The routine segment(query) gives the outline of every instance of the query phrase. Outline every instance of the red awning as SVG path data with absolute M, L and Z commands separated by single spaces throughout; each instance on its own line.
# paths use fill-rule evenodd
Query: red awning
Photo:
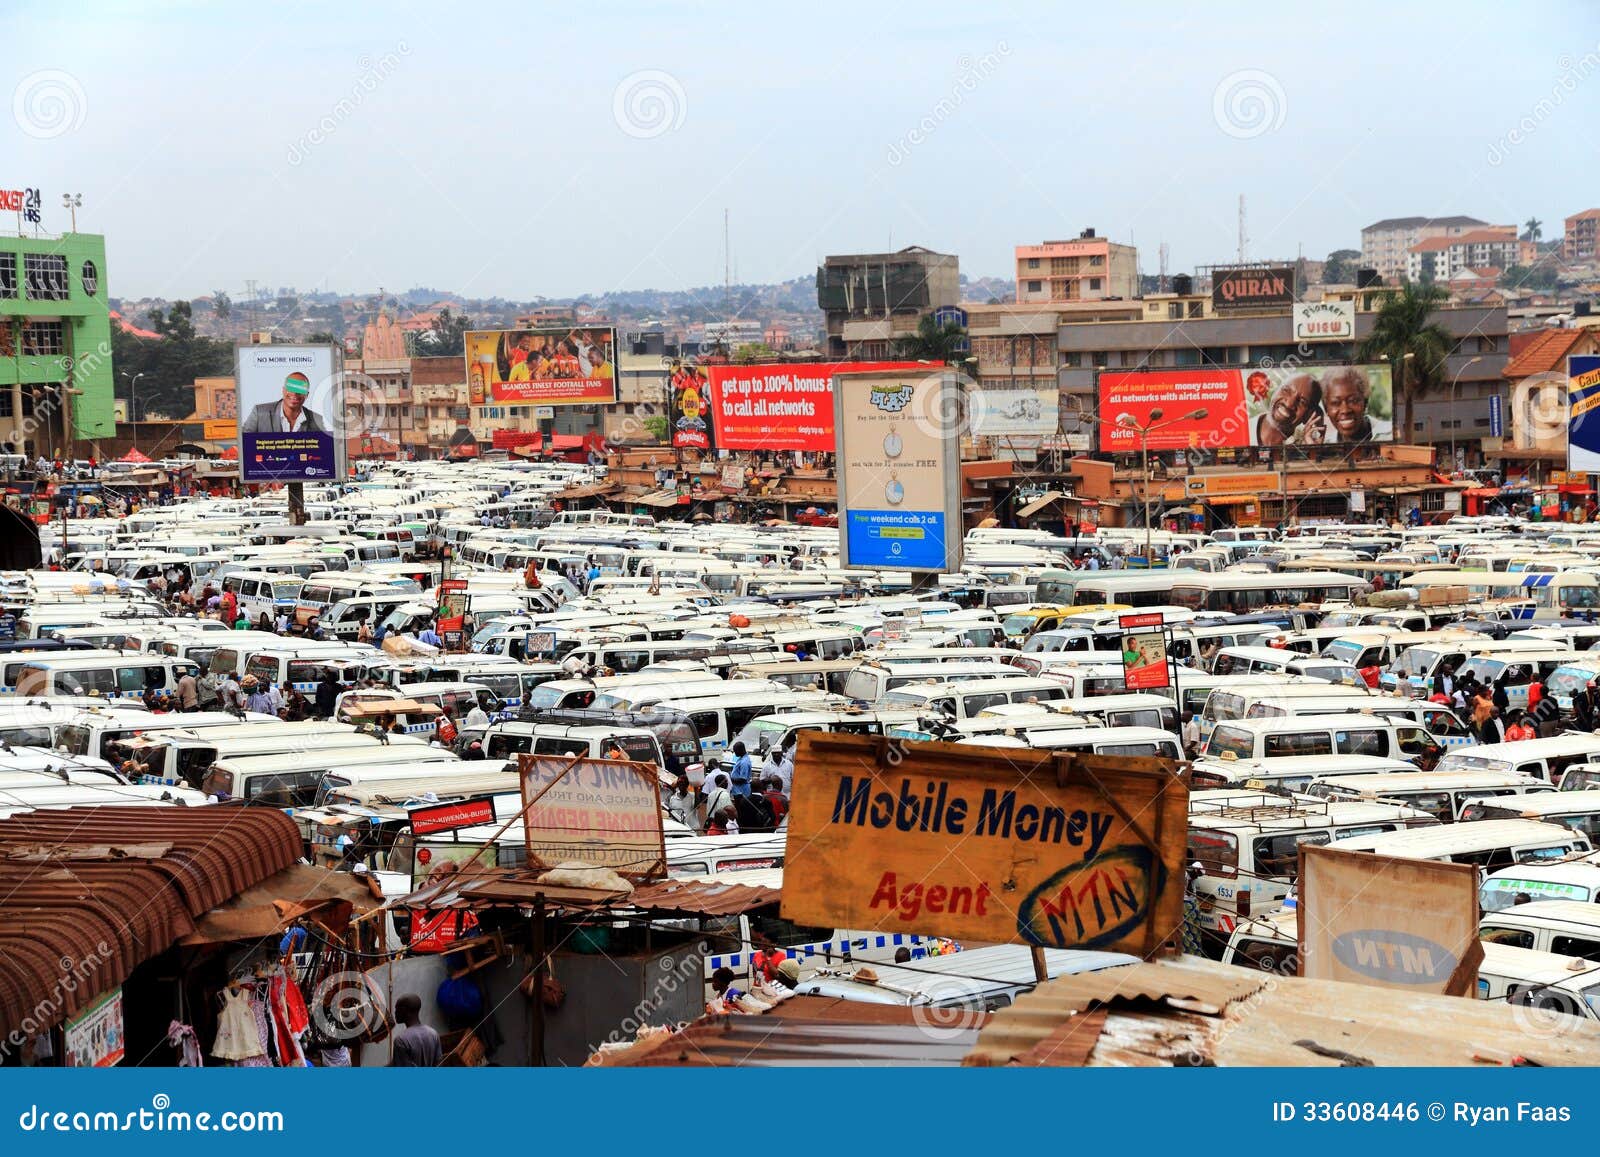
M 492 448 L 499 450 L 508 450 L 528 445 L 538 445 L 541 441 L 541 435 L 536 431 L 497 429 L 492 432 Z
M 135 447 L 117 461 L 124 463 L 143 464 L 149 464 L 152 460 Z
M 220 459 L 225 460 L 237 460 L 239 456 L 239 451 L 237 445 L 230 445 L 220 454 Z
M 1498 496 L 1501 492 L 1500 488 L 1496 487 L 1469 487 L 1464 490 L 1463 494 L 1468 497 L 1479 498 L 1490 498 Z
M 580 435 L 551 434 L 551 449 L 557 451 L 565 451 L 576 450 L 585 448 L 585 438 Z

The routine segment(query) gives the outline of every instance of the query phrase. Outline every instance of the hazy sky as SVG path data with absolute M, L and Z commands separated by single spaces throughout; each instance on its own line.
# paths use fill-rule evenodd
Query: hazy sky
M 920 244 L 960 255 L 963 273 L 1009 275 L 1013 245 L 1075 235 L 1085 226 L 1139 246 L 1143 271 L 1156 272 L 1158 242 L 1169 241 L 1173 272 L 1236 255 L 1239 194 L 1248 196 L 1248 257 L 1315 256 L 1358 243 L 1360 226 L 1387 215 L 1467 213 L 1499 224 L 1542 218 L 1548 240 L 1567 214 L 1600 202 L 1600 6 L 1589 0 L 1529 4 L 1145 5 L 1145 15 L 1110 5 L 996 3 L 838 4 L 227 4 L 11 0 L 0 9 L 0 79 L 13 115 L 0 117 L 0 188 L 42 187 L 48 229 L 66 228 L 61 192 L 81 191 L 80 229 L 106 233 L 112 293 L 176 297 L 259 284 L 353 291 L 426 285 L 511 298 L 721 283 L 723 210 L 729 208 L 738 278 L 766 282 L 810 273 L 820 256 Z

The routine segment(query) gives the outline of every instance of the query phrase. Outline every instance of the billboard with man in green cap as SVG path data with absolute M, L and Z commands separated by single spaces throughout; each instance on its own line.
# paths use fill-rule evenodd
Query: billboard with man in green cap
M 334 348 L 322 345 L 259 345 L 239 347 L 237 373 L 240 426 L 240 456 L 242 480 L 249 483 L 324 481 L 342 477 L 344 453 L 327 415 L 340 413 Z

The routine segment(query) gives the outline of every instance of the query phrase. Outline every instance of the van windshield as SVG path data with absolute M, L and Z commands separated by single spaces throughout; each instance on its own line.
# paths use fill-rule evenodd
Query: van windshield
M 1252 758 L 1254 751 L 1253 734 L 1243 729 L 1219 724 L 1212 731 L 1206 745 L 1206 754 L 1215 757 L 1220 757 L 1223 753 L 1231 752 L 1238 758 L 1245 759 Z
M 1498 911 L 1528 900 L 1571 900 L 1587 903 L 1593 895 L 1593 889 L 1583 885 L 1563 882 L 1534 880 L 1518 878 L 1490 878 L 1480 888 L 1480 904 L 1485 912 Z

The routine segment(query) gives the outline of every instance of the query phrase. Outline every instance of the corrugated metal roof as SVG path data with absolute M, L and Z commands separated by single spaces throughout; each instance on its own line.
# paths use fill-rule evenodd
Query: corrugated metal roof
M 610 1066 L 645 1067 L 753 1067 L 805 1065 L 957 1066 L 976 1041 L 979 1028 L 954 1030 L 928 1020 L 927 1010 L 810 996 L 793 996 L 764 1014 L 706 1017 L 669 1036 L 625 1049 L 599 1054 L 594 1063 Z
M 278 810 L 224 806 L 195 808 L 134 808 L 102 807 L 39 811 L 0 821 L 0 1036 L 31 1021 L 38 1031 L 62 1021 L 123 980 L 139 964 L 193 931 L 197 917 L 300 859 L 302 844 L 294 822 Z M 155 859 L 147 855 L 151 844 L 170 846 Z
M 993 1016 L 967 1063 L 979 1065 L 1089 1064 L 1097 1067 L 1196 1065 L 1257 1066 L 1433 1066 L 1482 1064 L 1485 1055 L 1510 1065 L 1512 1056 L 1524 1056 L 1545 1065 L 1593 1065 L 1600 1061 L 1600 1026 L 1571 1017 L 1558 1029 L 1502 1002 L 1412 993 L 1402 990 L 1271 975 L 1188 956 L 1050 981 Z
M 703 916 L 719 916 L 738 915 L 760 907 L 777 904 L 781 898 L 781 889 L 763 886 L 754 886 L 723 879 L 686 879 L 664 881 L 654 884 L 637 887 L 628 901 L 631 906 L 648 911 Z

